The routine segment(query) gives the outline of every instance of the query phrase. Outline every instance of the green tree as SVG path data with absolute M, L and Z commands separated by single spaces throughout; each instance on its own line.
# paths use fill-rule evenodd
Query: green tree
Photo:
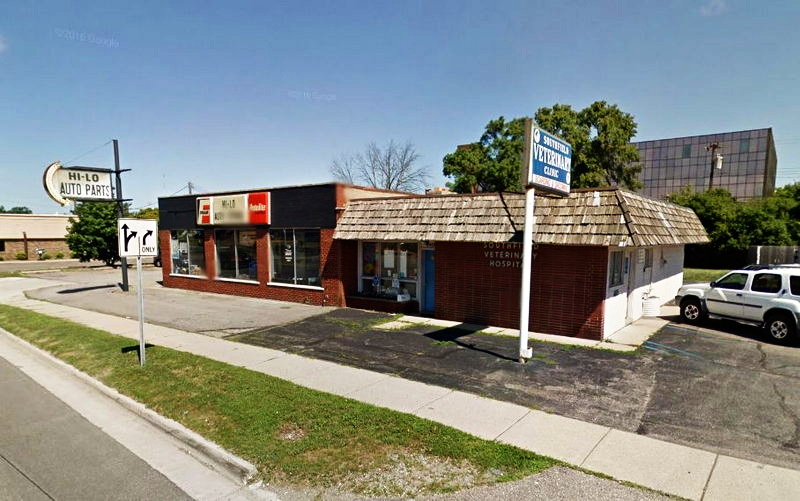
M 790 214 L 798 208 L 798 202 L 787 196 L 780 195 L 738 203 L 726 189 L 716 188 L 700 193 L 694 191 L 690 186 L 669 196 L 670 201 L 693 209 L 709 235 L 711 248 L 721 251 L 743 251 L 754 245 L 791 245 L 797 241 L 793 239 L 792 230 L 795 220 Z
M 0 213 L 19 214 L 31 214 L 33 213 L 31 209 L 27 207 L 23 206 L 16 206 L 9 209 L 5 209 L 4 205 L 0 205 Z
M 115 203 L 92 202 L 77 203 L 73 212 L 77 218 L 70 218 L 70 225 L 67 232 L 66 241 L 73 255 L 83 262 L 91 260 L 101 260 L 112 267 L 118 259 L 117 232 L 117 207 Z
M 132 218 L 133 217 L 140 219 L 152 219 L 159 220 L 159 209 L 156 207 L 149 207 L 147 208 L 143 208 L 138 211 L 132 214 Z
M 564 139 L 573 146 L 571 184 L 572 188 L 617 185 L 636 190 L 641 186 L 637 178 L 640 171 L 638 150 L 629 142 L 638 130 L 633 116 L 604 101 L 598 101 L 578 112 L 568 105 L 557 104 L 550 108 L 540 108 L 535 115 L 537 125 L 547 131 Z M 451 186 L 455 191 L 464 192 L 519 190 L 520 164 L 524 140 L 524 118 L 518 118 L 507 121 L 502 116 L 489 122 L 479 142 L 461 147 L 444 157 L 443 170 L 445 176 L 452 178 Z

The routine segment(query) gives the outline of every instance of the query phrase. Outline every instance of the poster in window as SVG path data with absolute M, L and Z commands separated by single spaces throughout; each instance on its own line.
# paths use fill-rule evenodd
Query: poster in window
M 394 249 L 384 249 L 384 253 L 383 266 L 385 268 L 395 268 L 395 253 Z
M 399 252 L 399 263 L 398 270 L 400 278 L 405 278 L 407 275 L 407 251 L 404 250 Z

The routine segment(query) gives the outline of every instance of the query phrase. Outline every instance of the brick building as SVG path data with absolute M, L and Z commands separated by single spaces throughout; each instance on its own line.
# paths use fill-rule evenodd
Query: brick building
M 59 252 L 69 257 L 70 251 L 65 241 L 70 215 L 12 214 L 2 213 L 0 217 L 0 256 L 5 260 L 16 259 L 19 253 L 25 253 L 28 259 L 37 259 L 36 249 L 41 249 L 54 258 Z
M 512 193 L 434 196 L 414 196 L 337 184 L 326 184 L 228 193 L 163 198 L 159 199 L 164 285 L 172 287 L 308 303 L 428 314 L 437 318 L 515 328 L 518 319 L 524 195 Z M 536 201 L 530 330 L 601 340 L 642 315 L 644 295 L 657 297 L 661 304 L 671 299 L 682 281 L 683 245 L 708 241 L 704 229 L 691 210 L 619 190 L 579 190 L 566 197 L 539 195 Z

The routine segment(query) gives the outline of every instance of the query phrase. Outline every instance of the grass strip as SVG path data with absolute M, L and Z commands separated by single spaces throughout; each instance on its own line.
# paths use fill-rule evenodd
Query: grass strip
M 266 481 L 316 487 L 344 486 L 357 492 L 373 493 L 368 485 L 359 484 L 358 479 L 384 468 L 399 457 L 426 457 L 456 465 L 466 465 L 478 474 L 473 485 L 514 480 L 545 469 L 560 462 L 515 447 L 480 439 L 449 427 L 423 419 L 298 386 L 283 380 L 202 357 L 157 346 L 148 349 L 146 367 L 139 367 L 136 351 L 122 350 L 135 345 L 135 341 L 68 321 L 0 304 L 0 326 L 39 347 L 165 416 L 175 420 L 255 464 Z M 453 490 L 453 484 L 439 478 L 422 487 L 421 493 Z M 394 493 L 381 491 L 386 496 Z
M 687 268 L 683 270 L 683 280 L 684 284 L 695 283 L 709 283 L 720 278 L 730 270 L 723 269 L 697 269 Z

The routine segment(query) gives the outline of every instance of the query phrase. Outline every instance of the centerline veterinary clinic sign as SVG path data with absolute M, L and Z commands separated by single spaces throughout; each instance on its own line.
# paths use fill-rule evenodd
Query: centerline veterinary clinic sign
M 54 162 L 46 168 L 43 178 L 43 183 L 46 191 L 51 198 L 62 206 L 73 200 L 114 200 L 114 195 L 111 182 L 111 171 L 106 169 L 78 168 L 64 167 L 58 162 Z

